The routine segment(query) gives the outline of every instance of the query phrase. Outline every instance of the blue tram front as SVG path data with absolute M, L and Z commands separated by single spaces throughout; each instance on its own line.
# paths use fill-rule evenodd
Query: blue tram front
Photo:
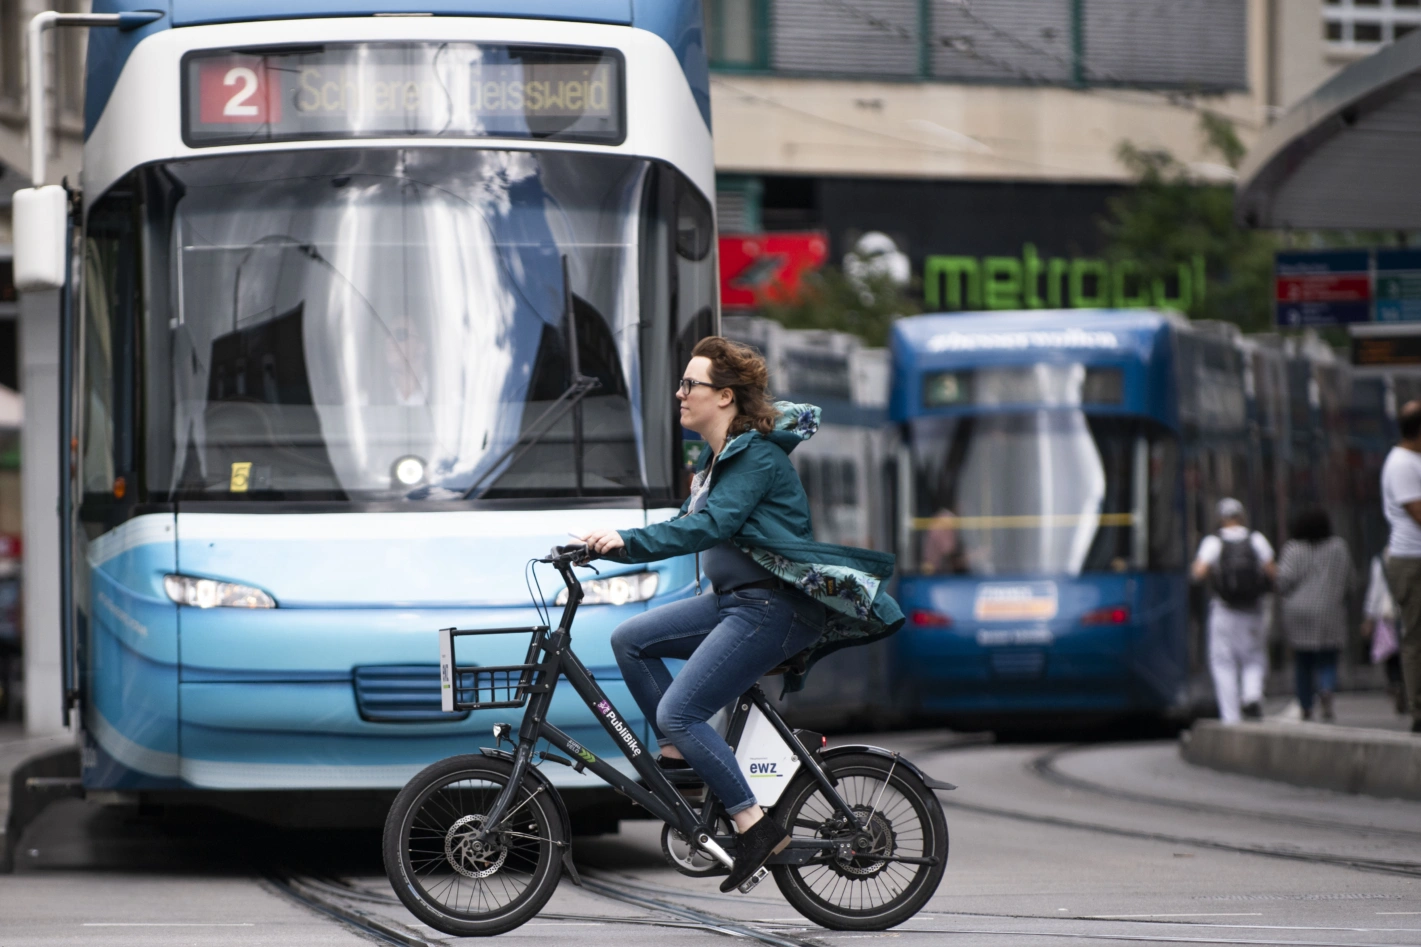
M 173 3 L 141 30 L 96 32 L 91 41 L 78 286 L 75 389 L 74 657 L 86 745 L 85 788 L 111 790 L 393 790 L 431 760 L 475 747 L 507 712 L 439 713 L 437 628 L 534 625 L 523 566 L 573 530 L 638 527 L 674 514 L 685 487 L 673 391 L 691 346 L 716 326 L 712 140 L 699 3 L 439 3 L 429 16 L 390 16 L 369 0 L 295 3 Z M 612 627 L 632 613 L 693 592 L 693 563 L 686 557 L 649 567 L 614 568 L 594 582 L 578 647 L 615 699 L 630 705 L 607 644 Z M 557 724 L 611 749 L 571 694 L 553 709 Z M 475 656 L 481 664 L 507 664 L 527 643 L 487 642 Z M 133 12 L 137 0 L 103 0 L 97 12 Z M 593 783 L 569 770 L 553 775 L 566 789 Z
M 899 593 L 909 622 L 891 643 L 902 711 L 962 721 L 1045 714 L 1116 715 L 1165 712 L 1186 704 L 1190 665 L 1179 416 L 1174 339 L 1180 321 L 1165 315 L 1137 312 L 1037 312 L 914 317 L 898 322 L 893 337 L 894 376 L 889 413 L 903 431 L 898 468 Z

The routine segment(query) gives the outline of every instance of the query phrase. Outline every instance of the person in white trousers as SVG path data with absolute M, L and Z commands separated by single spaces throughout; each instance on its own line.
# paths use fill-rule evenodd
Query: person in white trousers
M 1237 723 L 1242 719 L 1261 719 L 1264 679 L 1266 667 L 1264 595 L 1251 604 L 1226 604 L 1216 592 L 1211 598 L 1207 622 L 1208 658 L 1221 720 L 1227 724 Z M 1263 575 L 1271 581 L 1276 573 L 1273 549 L 1264 535 L 1246 528 L 1246 510 L 1238 499 L 1226 498 L 1219 502 L 1217 512 L 1221 525 L 1219 531 L 1203 538 L 1191 569 L 1193 581 L 1203 581 L 1218 569 L 1225 543 L 1249 542 Z

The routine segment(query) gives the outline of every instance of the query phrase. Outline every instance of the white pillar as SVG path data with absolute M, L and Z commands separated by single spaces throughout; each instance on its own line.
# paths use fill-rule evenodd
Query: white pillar
M 26 730 L 33 735 L 62 732 L 63 679 L 60 620 L 59 531 L 58 507 L 59 491 L 59 293 L 21 293 L 19 322 L 21 386 L 25 399 L 25 415 L 21 441 L 23 512 L 23 565 L 25 704 Z

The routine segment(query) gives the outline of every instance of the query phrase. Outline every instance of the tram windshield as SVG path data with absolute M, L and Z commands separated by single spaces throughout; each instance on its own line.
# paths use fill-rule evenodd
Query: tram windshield
M 149 390 L 167 389 L 148 412 L 150 447 L 144 479 L 152 494 L 178 499 L 401 499 L 638 496 L 670 484 L 673 345 L 647 343 L 674 336 L 677 326 L 644 332 L 645 318 L 676 320 L 645 295 L 647 251 L 668 265 L 699 259 L 707 274 L 682 291 L 711 303 L 711 216 L 702 199 L 682 200 L 679 242 L 674 228 L 648 226 L 659 166 L 645 160 L 574 152 L 529 152 L 456 148 L 346 149 L 205 158 L 165 164 L 148 178 L 149 255 L 167 272 L 167 331 L 151 333 Z
M 1021 575 L 1076 575 L 1085 572 L 1120 571 L 1141 567 L 1149 551 L 1143 534 L 1148 511 L 1140 506 L 1151 448 L 1137 422 L 1113 417 L 1096 417 L 1074 408 L 1045 408 L 1029 411 L 915 419 L 911 424 L 914 500 L 909 526 L 910 568 L 920 574 Z

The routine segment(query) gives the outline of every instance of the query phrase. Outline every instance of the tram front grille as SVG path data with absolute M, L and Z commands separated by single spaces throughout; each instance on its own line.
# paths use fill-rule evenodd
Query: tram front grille
M 373 722 L 405 723 L 464 720 L 470 714 L 467 710 L 457 713 L 441 712 L 440 674 L 438 664 L 424 665 L 370 666 L 354 668 L 354 688 L 357 706 L 362 719 Z

